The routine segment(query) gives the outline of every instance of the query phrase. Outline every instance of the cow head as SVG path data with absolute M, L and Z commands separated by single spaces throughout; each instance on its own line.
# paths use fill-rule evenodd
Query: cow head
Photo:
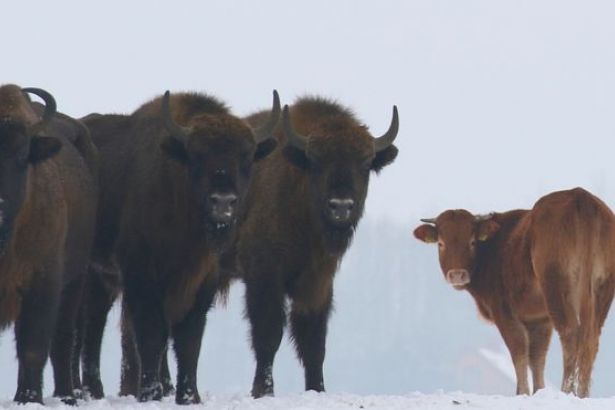
M 347 247 L 356 226 L 362 214 L 367 193 L 370 174 L 373 171 L 377 172 L 394 160 L 397 154 L 397 149 L 393 144 L 398 132 L 399 120 L 396 106 L 393 110 L 393 115 L 389 129 L 383 136 L 375 138 L 370 134 L 366 127 L 358 123 L 351 114 L 335 115 L 322 115 L 320 119 L 309 124 L 309 135 L 302 135 L 296 131 L 291 121 L 289 107 L 285 106 L 282 115 L 284 132 L 288 141 L 283 152 L 288 160 L 298 166 L 300 170 L 308 175 L 311 211 L 315 220 L 319 221 L 324 232 L 325 245 L 331 253 L 343 252 Z
M 7 115 L 0 118 L 0 252 L 4 252 L 11 235 L 16 217 L 22 207 L 26 197 L 28 172 L 31 167 L 35 166 L 56 154 L 61 149 L 61 143 L 57 138 L 40 135 L 46 128 L 56 112 L 56 104 L 52 95 L 42 89 L 30 88 L 7 90 L 7 91 L 6 98 L 0 98 L 0 104 L 6 104 L 10 107 L 1 107 Z M 45 103 L 45 110 L 41 119 L 34 123 L 29 123 L 23 119 L 32 115 L 30 101 L 21 92 L 34 94 L 42 98 Z M 14 112 L 9 115 L 11 110 L 10 106 L 31 112 L 23 113 Z
M 475 216 L 465 210 L 447 210 L 434 219 L 421 219 L 425 224 L 421 225 L 414 230 L 414 236 L 421 241 L 428 243 L 438 243 L 440 266 L 447 282 L 457 289 L 464 289 L 470 284 L 477 259 L 477 250 L 481 243 L 489 240 L 500 228 L 499 224 L 493 220 L 492 215 L 484 216 Z
M 188 172 L 192 192 L 207 231 L 217 236 L 224 235 L 233 227 L 246 194 L 251 174 L 252 164 L 270 153 L 276 147 L 276 140 L 272 137 L 272 132 L 278 120 L 281 109 L 278 94 L 274 90 L 273 109 L 268 121 L 261 127 L 254 129 L 242 120 L 226 112 L 211 114 L 200 114 L 191 118 L 188 126 L 180 126 L 172 119 L 169 106 L 170 95 L 168 90 L 163 97 L 161 116 L 169 135 L 164 141 L 161 148 L 171 158 L 185 166 Z

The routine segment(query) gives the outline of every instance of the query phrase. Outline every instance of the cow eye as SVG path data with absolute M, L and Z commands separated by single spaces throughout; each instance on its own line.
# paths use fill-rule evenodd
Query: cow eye
M 438 246 L 440 250 L 443 250 L 445 246 L 444 242 L 441 240 L 438 241 Z
M 473 248 L 476 246 L 476 239 L 472 238 L 474 239 L 471 239 L 470 243 L 470 247 Z

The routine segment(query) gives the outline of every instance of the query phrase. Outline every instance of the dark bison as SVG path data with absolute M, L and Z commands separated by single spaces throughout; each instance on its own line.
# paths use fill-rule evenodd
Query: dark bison
M 247 209 L 239 230 L 238 240 L 230 252 L 234 253 L 246 285 L 247 315 L 251 324 L 252 345 L 257 362 L 252 391 L 254 397 L 273 394 L 272 365 L 280 343 L 286 318 L 285 298 L 290 298 L 290 318 L 292 335 L 299 358 L 305 367 L 305 389 L 324 391 L 322 366 L 324 361 L 327 324 L 332 305 L 334 275 L 362 214 L 371 171 L 377 172 L 394 160 L 398 152 L 393 143 L 398 131 L 398 115 L 395 107 L 389 130 L 382 137 L 374 138 L 365 126 L 345 107 L 321 98 L 309 97 L 298 99 L 292 107 L 285 106 L 283 113 L 283 125 L 277 128 L 276 134 L 280 147 L 268 157 L 256 165 L 247 200 Z M 268 116 L 268 112 L 260 112 L 247 119 L 254 125 L 262 124 Z
M 91 293 L 97 293 L 88 309 L 85 351 L 84 382 L 102 396 L 98 367 L 101 337 L 107 312 L 118 292 L 117 272 L 121 270 L 123 285 L 123 346 L 127 356 L 123 366 L 122 394 L 135 394 L 140 401 L 159 400 L 163 395 L 161 373 L 167 373 L 165 355 L 168 340 L 171 336 L 178 363 L 176 397 L 177 404 L 199 403 L 200 399 L 197 388 L 196 371 L 207 312 L 219 287 L 218 255 L 233 235 L 235 222 L 241 212 L 251 175 L 253 162 L 265 157 L 277 144 L 271 133 L 280 113 L 279 99 L 275 91 L 273 111 L 268 121 L 262 127 L 252 128 L 244 121 L 232 115 L 222 102 L 206 94 L 167 94 L 145 104 L 130 116 L 108 115 L 92 115 L 84 119 L 100 152 L 101 164 L 101 198 L 94 252 Z M 137 361 L 130 354 L 136 343 Z M 134 331 L 134 342 L 130 336 Z
M 49 353 L 53 365 L 55 384 L 54 395 L 69 403 L 75 403 L 75 389 L 79 388 L 78 375 L 73 375 L 71 364 L 76 337 L 75 326 L 93 240 L 97 198 L 96 169 L 96 152 L 86 128 L 74 119 L 56 113 L 56 104 L 52 96 L 44 90 L 33 88 L 22 89 L 15 85 L 5 85 L 0 88 L 0 327 L 4 328 L 14 322 L 17 354 L 19 364 L 18 385 L 14 400 L 21 403 L 32 402 L 42 403 L 42 383 L 43 369 Z M 37 95 L 44 100 L 45 106 L 33 104 L 24 92 Z
M 584 397 L 589 395 L 591 373 L 598 346 L 600 332 L 612 301 L 615 289 L 615 221 L 613 213 L 603 202 L 583 189 L 575 189 L 552 193 L 541 198 L 531 210 L 519 210 L 478 217 L 464 210 L 448 210 L 415 229 L 414 235 L 423 242 L 438 243 L 440 264 L 446 280 L 455 288 L 468 290 L 475 300 L 481 315 L 497 326 L 511 354 L 517 376 L 517 394 L 530 394 L 526 368 L 531 367 L 535 391 L 544 387 L 544 364 L 553 326 L 558 331 L 563 348 L 564 364 L 562 390 Z

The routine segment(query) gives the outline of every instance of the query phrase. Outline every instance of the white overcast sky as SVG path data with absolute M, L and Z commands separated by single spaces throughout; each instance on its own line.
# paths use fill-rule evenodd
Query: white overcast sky
M 46 88 L 56 96 L 61 110 L 76 117 L 92 112 L 129 112 L 166 89 L 208 91 L 229 103 L 237 114 L 244 115 L 270 104 L 272 88 L 278 89 L 285 103 L 306 92 L 333 97 L 354 109 L 376 135 L 387 128 L 393 103 L 400 107 L 399 159 L 372 181 L 366 214 L 378 218 L 386 217 L 413 226 L 418 216 L 432 216 L 445 208 L 464 207 L 479 212 L 531 206 L 539 196 L 556 189 L 584 186 L 615 206 L 615 43 L 615 2 L 609 1 L 516 0 L 512 1 L 416 1 L 404 0 L 354 1 L 315 0 L 305 1 L 19 1 L 2 4 L 0 81 Z

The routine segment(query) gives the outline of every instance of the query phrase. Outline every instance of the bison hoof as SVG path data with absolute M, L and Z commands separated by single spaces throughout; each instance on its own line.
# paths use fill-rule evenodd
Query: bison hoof
M 180 405 L 199 404 L 201 403 L 201 399 L 198 391 L 191 389 L 186 389 L 183 393 L 178 391 L 176 395 L 176 404 Z
M 166 379 L 162 381 L 163 389 L 163 394 L 165 397 L 169 397 L 175 395 L 176 391 L 173 384 L 172 383 L 169 379 Z
M 36 403 L 43 404 L 42 397 L 42 392 L 26 389 L 24 390 L 18 390 L 14 398 L 14 401 L 20 404 L 32 403 Z
M 77 398 L 73 396 L 66 396 L 62 397 L 59 397 L 63 404 L 70 406 L 76 406 L 77 404 Z
M 92 399 L 99 400 L 104 398 L 104 392 L 102 384 L 99 379 L 98 381 L 93 381 L 87 384 L 84 384 L 83 389 L 85 396 Z
M 149 386 L 142 386 L 138 399 L 139 402 L 158 401 L 162 400 L 163 396 L 163 389 L 161 383 L 157 382 L 152 384 Z
M 254 385 L 251 393 L 252 397 L 256 399 L 259 398 L 266 396 L 274 396 L 273 386 L 264 386 Z

